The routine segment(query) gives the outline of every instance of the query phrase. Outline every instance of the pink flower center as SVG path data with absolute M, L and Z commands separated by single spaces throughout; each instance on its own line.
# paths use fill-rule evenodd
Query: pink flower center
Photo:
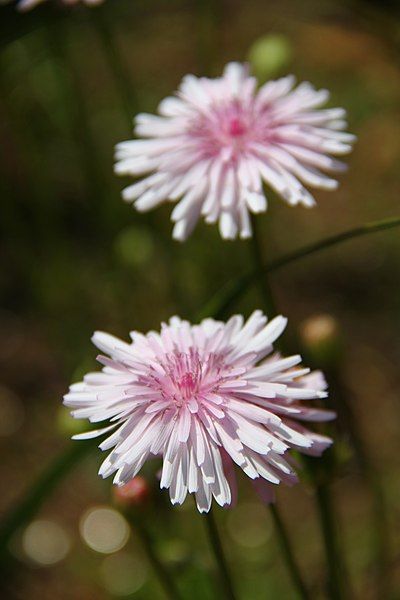
M 151 367 L 147 376 L 141 379 L 141 383 L 152 389 L 156 392 L 155 400 L 162 399 L 170 401 L 171 405 L 179 408 L 187 404 L 195 410 L 197 405 L 202 404 L 207 393 L 216 391 L 223 377 L 223 364 L 221 356 L 211 353 L 205 356 L 200 356 L 198 351 L 191 348 L 186 352 L 180 352 L 176 351 L 166 356 L 162 365 L 163 374 Z
M 195 374 L 190 372 L 185 374 L 177 383 L 177 387 L 181 390 L 180 391 L 183 397 L 189 398 L 197 391 L 198 383 L 197 379 Z
M 238 159 L 240 154 L 245 151 L 248 143 L 256 137 L 253 121 L 252 114 L 242 106 L 237 99 L 226 104 L 218 105 L 211 108 L 207 114 L 200 115 L 195 121 L 191 123 L 188 133 L 189 137 L 198 144 L 201 154 L 203 158 L 213 158 L 223 151 L 228 152 L 227 159 L 231 158 L 234 161 Z
M 246 131 L 245 125 L 244 124 L 239 117 L 234 117 L 230 120 L 229 125 L 229 134 L 234 137 L 238 136 L 242 136 Z

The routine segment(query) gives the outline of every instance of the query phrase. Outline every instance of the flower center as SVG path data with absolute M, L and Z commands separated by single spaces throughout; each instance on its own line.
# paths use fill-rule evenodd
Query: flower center
M 243 122 L 240 118 L 236 116 L 237 117 L 232 117 L 229 122 L 228 129 L 229 134 L 233 137 L 236 137 L 241 136 L 246 132 L 246 128 Z
M 198 394 L 202 389 L 204 381 L 204 372 L 206 368 L 206 361 L 200 357 L 198 351 L 191 348 L 188 352 L 175 352 L 167 356 L 167 364 L 165 368 L 167 377 L 164 383 L 164 391 L 168 392 L 170 389 L 170 397 L 179 407 L 196 398 Z
M 202 404 L 204 397 L 210 392 L 216 391 L 223 376 L 224 369 L 221 356 L 211 353 L 201 357 L 198 351 L 191 348 L 186 352 L 175 351 L 165 356 L 165 360 L 162 365 L 162 371 L 150 367 L 148 374 L 141 381 L 145 386 L 153 389 L 157 395 L 154 399 L 161 398 L 168 401 L 173 405 L 179 408 L 187 404 L 192 410 L 196 411 L 199 404 Z
M 198 387 L 198 381 L 196 377 L 193 373 L 189 372 L 190 373 L 185 373 L 177 383 L 177 386 L 180 391 L 183 398 L 187 399 L 193 396 L 193 394 L 197 391 Z
M 212 107 L 207 114 L 202 115 L 189 125 L 188 134 L 192 140 L 195 140 L 203 157 L 206 158 L 214 158 L 222 151 L 228 151 L 229 156 L 232 160 L 236 160 L 245 149 L 252 136 L 252 116 L 243 107 L 239 101 L 235 100 L 228 103 Z

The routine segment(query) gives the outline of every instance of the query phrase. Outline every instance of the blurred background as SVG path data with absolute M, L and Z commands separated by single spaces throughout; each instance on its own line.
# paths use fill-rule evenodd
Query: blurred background
M 227 60 L 249 60 L 260 82 L 289 73 L 332 91 L 330 106 L 344 106 L 349 112 L 349 130 L 359 136 L 338 192 L 316 192 L 317 209 L 290 208 L 270 194 L 269 213 L 258 216 L 266 260 L 365 222 L 399 214 L 400 117 L 400 11 L 398 2 L 223 0 L 107 0 L 101 8 L 67 7 L 51 0 L 27 14 L 19 14 L 11 3 L 0 7 L 0 130 L 1 134 L 0 283 L 0 431 L 2 491 L 0 509 L 5 516 L 54 456 L 71 446 L 70 435 L 83 427 L 72 421 L 60 403 L 68 385 L 95 367 L 96 352 L 89 339 L 98 328 L 127 339 L 128 331 L 153 329 L 175 312 L 192 319 L 221 284 L 249 269 L 251 253 L 247 242 L 221 242 L 217 229 L 200 223 L 184 246 L 171 240 L 170 205 L 143 216 L 121 201 L 120 192 L 126 182 L 113 176 L 113 145 L 131 137 L 133 115 L 142 111 L 153 112 L 162 98 L 173 91 L 184 74 L 218 76 Z M 288 340 L 298 339 L 309 364 L 325 367 L 334 389 L 350 405 L 366 452 L 383 486 L 385 510 L 386 596 L 376 586 L 376 541 L 370 515 L 377 509 L 345 432 L 337 434 L 332 492 L 336 507 L 337 529 L 347 572 L 349 598 L 400 598 L 400 379 L 399 375 L 400 341 L 400 232 L 395 229 L 348 242 L 302 260 L 270 276 L 279 309 L 289 317 Z M 138 537 L 112 503 L 109 483 L 95 476 L 102 457 L 94 451 L 84 458 L 45 502 L 36 518 L 14 535 L 9 545 L 14 568 L 2 577 L 3 599 L 107 600 L 112 598 L 163 599 Z M 269 513 L 244 482 L 237 509 L 216 512 L 241 599 L 295 599 L 276 541 Z M 162 558 L 171 569 L 186 599 L 216 599 L 212 582 L 212 564 L 201 520 L 189 499 L 182 508 L 172 508 L 151 478 L 142 509 Z M 306 478 L 297 488 L 280 490 L 277 499 L 314 598 L 326 598 L 324 558 L 315 514 L 313 490 Z M 234 308 L 248 314 L 261 303 L 256 290 L 249 291 Z

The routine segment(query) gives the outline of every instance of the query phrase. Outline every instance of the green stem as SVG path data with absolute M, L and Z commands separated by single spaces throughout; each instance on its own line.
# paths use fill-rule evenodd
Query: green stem
M 287 532 L 280 514 L 276 505 L 271 503 L 269 507 L 274 524 L 276 532 L 280 545 L 282 554 L 286 564 L 287 569 L 291 577 L 294 586 L 298 593 L 299 597 L 305 600 L 310 600 L 311 598 L 304 582 L 298 565 L 296 561 L 292 547 Z
M 332 591 L 332 599 L 338 600 L 341 596 L 336 594 L 336 590 L 340 590 L 340 573 L 337 571 L 339 563 L 339 551 L 334 536 L 328 539 L 327 532 L 328 525 L 333 529 L 334 517 L 334 513 L 328 487 L 324 485 L 322 494 L 317 481 L 315 484 L 318 501 L 318 514 L 324 542 L 327 562 L 327 569 L 329 576 L 330 588 Z M 253 247 L 254 259 L 256 266 L 256 270 L 259 274 L 257 281 L 263 294 L 265 305 L 271 315 L 277 314 L 277 311 L 267 277 L 263 259 L 259 233 L 255 219 L 253 219 Z M 281 542 L 288 542 L 286 532 L 284 538 Z M 284 531 L 282 521 L 279 522 L 282 527 L 282 531 Z M 288 559 L 286 552 L 284 557 Z M 290 560 L 287 566 L 291 566 Z
M 224 8 L 222 0 L 195 0 L 193 7 L 193 14 L 196 24 L 195 32 L 196 36 L 197 64 L 199 72 L 210 72 L 215 61 L 215 57 L 219 54 L 220 50 L 219 45 L 221 38 L 220 27 L 224 20 Z
M 320 519 L 321 528 L 323 539 L 328 570 L 328 591 L 330 600 L 340 600 L 344 597 L 341 582 L 343 574 L 342 564 L 337 537 L 337 523 L 335 522 L 330 491 L 328 483 L 317 483 L 315 487 L 315 492 L 316 502 Z
M 330 384 L 331 394 L 336 400 L 338 414 L 343 424 L 343 431 L 347 434 L 357 462 L 363 477 L 370 491 L 372 498 L 372 513 L 374 532 L 374 546 L 376 550 L 375 560 L 377 585 L 383 597 L 387 598 L 390 585 L 389 566 L 388 528 L 386 503 L 380 479 L 372 462 L 359 430 L 356 417 L 352 407 L 352 400 L 346 387 L 341 381 L 339 373 L 335 372 L 332 376 L 332 383 Z
M 257 282 L 265 307 L 265 311 L 268 317 L 271 318 L 277 314 L 276 304 L 273 295 L 266 272 L 264 268 L 263 253 L 261 238 L 257 220 L 253 215 L 251 216 L 252 224 L 253 234 L 249 241 L 252 252 L 254 264 L 256 265 L 256 269 L 258 273 L 257 278 Z
M 392 576 L 390 568 L 390 541 L 388 520 L 386 503 L 380 479 L 375 469 L 372 467 L 368 472 L 368 482 L 373 494 L 373 517 L 375 526 L 374 537 L 374 545 L 376 549 L 375 563 L 376 565 L 376 575 L 377 585 L 382 598 L 388 598 L 390 594 Z
M 94 205 L 98 205 L 99 199 L 105 199 L 106 183 L 102 172 L 98 154 L 98 146 L 91 130 L 84 96 L 74 61 L 71 58 L 66 23 L 60 22 L 55 24 L 47 24 L 45 30 L 48 46 L 59 68 L 54 72 L 60 98 L 64 99 L 65 117 L 78 155 L 84 181 L 86 196 Z
M 177 589 L 171 576 L 168 570 L 158 555 L 156 551 L 153 539 L 142 517 L 137 518 L 131 512 L 126 515 L 130 522 L 134 531 L 138 534 L 143 546 L 149 562 L 158 578 L 166 596 L 170 600 L 180 600 L 181 596 Z
M 137 109 L 137 98 L 132 85 L 129 71 L 122 57 L 118 46 L 114 38 L 113 32 L 110 26 L 110 18 L 106 15 L 107 8 L 100 6 L 93 10 L 89 10 L 99 38 L 102 44 L 111 70 L 122 101 L 127 120 L 131 130 L 132 118 Z
M 291 576 L 293 585 L 298 592 L 301 598 L 305 599 L 309 598 L 307 590 L 302 578 L 299 568 L 296 562 L 289 538 L 281 516 L 276 505 L 270 504 L 270 510 L 275 526 L 276 533 L 281 547 L 282 554 L 289 572 Z M 258 223 L 254 217 L 252 217 L 252 223 L 253 235 L 250 241 L 254 261 L 258 274 L 257 281 L 264 303 L 266 313 L 270 319 L 278 313 L 277 308 L 269 282 L 267 273 L 265 272 L 263 258 L 263 251 Z
M 235 600 L 236 597 L 234 592 L 231 578 L 223 550 L 222 545 L 213 513 L 212 509 L 207 513 L 205 514 L 204 519 L 210 543 L 212 549 L 217 563 L 220 581 L 224 594 L 225 600 Z
M 372 233 L 400 226 L 400 217 L 394 217 L 378 221 L 367 223 L 347 231 L 324 239 L 294 251 L 268 263 L 263 263 L 262 270 L 263 273 L 270 273 L 278 270 L 287 265 L 300 259 L 352 239 Z M 198 317 L 199 320 L 207 316 L 212 316 L 218 318 L 225 314 L 236 301 L 253 285 L 260 273 L 260 265 L 256 268 L 238 278 L 230 281 L 221 288 L 216 293 L 199 312 Z

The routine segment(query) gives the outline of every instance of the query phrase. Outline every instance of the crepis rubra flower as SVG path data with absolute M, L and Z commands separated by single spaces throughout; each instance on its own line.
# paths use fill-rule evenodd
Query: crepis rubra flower
M 314 206 L 315 202 L 307 187 L 335 190 L 338 182 L 323 172 L 344 171 L 345 165 L 332 157 L 350 152 L 355 137 L 340 130 L 346 128 L 345 112 L 342 108 L 320 109 L 330 97 L 326 89 L 317 90 L 307 81 L 295 87 L 295 78 L 291 76 L 267 83 L 258 89 L 256 79 L 250 76 L 246 64 L 228 63 L 221 78 L 212 79 L 188 75 L 184 78 L 175 96 L 164 99 L 158 107 L 159 115 L 139 114 L 136 118 L 136 133 L 139 139 L 122 142 L 116 146 L 116 174 L 143 177 L 139 181 L 124 189 L 123 198 L 141 211 L 147 211 L 166 201 L 178 202 L 172 212 L 173 238 L 184 241 L 192 231 L 201 215 L 207 223 L 218 223 L 222 237 L 227 239 L 251 237 L 252 231 L 249 213 L 263 213 L 268 206 L 263 184 L 273 190 L 290 205 Z
M 75 418 L 87 418 L 93 423 L 110 420 L 111 424 L 103 428 L 78 435 L 74 439 L 87 439 L 105 434 L 109 435 L 100 445 L 101 450 L 111 450 L 98 472 L 105 478 L 115 473 L 114 484 L 124 485 L 137 475 L 144 463 L 153 457 L 162 459 L 160 486 L 168 489 L 173 504 L 183 504 L 188 492 L 195 494 L 199 511 L 208 512 L 213 498 L 222 506 L 232 504 L 235 491 L 235 465 L 253 480 L 272 486 L 283 482 L 289 484 L 296 483 L 296 475 L 291 465 L 289 450 L 293 448 L 307 454 L 318 455 L 332 443 L 329 438 L 311 432 L 302 423 L 309 421 L 323 421 L 335 418 L 333 412 L 305 405 L 304 400 L 320 399 L 326 396 L 324 379 L 321 373 L 297 367 L 302 359 L 298 355 L 284 358 L 273 352 L 273 344 L 286 327 L 286 319 L 280 316 L 268 322 L 262 311 L 255 311 L 245 323 L 242 316 L 235 315 L 226 323 L 208 318 L 196 326 L 177 317 L 162 325 L 161 332 L 131 333 L 131 342 L 127 343 L 101 331 L 94 334 L 93 343 L 108 356 L 97 357 L 103 367 L 102 371 L 87 374 L 82 382 L 72 385 L 64 400 Z

